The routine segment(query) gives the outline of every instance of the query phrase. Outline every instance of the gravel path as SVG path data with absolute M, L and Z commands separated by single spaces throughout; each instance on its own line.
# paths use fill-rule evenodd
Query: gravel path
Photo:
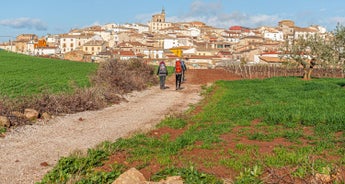
M 150 129 L 168 114 L 179 112 L 188 109 L 189 105 L 196 103 L 201 99 L 200 95 L 200 85 L 185 85 L 183 90 L 176 91 L 170 79 L 170 88 L 163 91 L 156 86 L 144 91 L 131 93 L 126 96 L 127 101 L 98 111 L 90 111 L 58 117 L 45 123 L 41 122 L 34 125 L 21 127 L 14 129 L 7 134 L 5 138 L 0 139 L 0 183 L 12 184 L 30 184 L 40 181 L 46 172 L 52 169 L 60 157 L 68 155 L 76 151 L 84 151 L 95 146 L 100 143 L 107 140 L 112 141 L 138 131 L 146 131 Z
M 46 123 L 40 122 L 34 125 L 21 127 L 11 130 L 4 138 L 0 138 L 0 184 L 31 184 L 40 181 L 44 175 L 55 166 L 60 157 L 67 156 L 76 151 L 84 151 L 95 146 L 104 141 L 114 141 L 119 138 L 127 136 L 136 132 L 147 131 L 151 129 L 165 117 L 168 115 L 187 110 L 191 104 L 195 104 L 201 100 L 201 86 L 206 85 L 220 79 L 225 80 L 236 80 L 241 78 L 224 70 L 204 69 L 188 70 L 186 74 L 188 81 L 182 84 L 183 89 L 176 91 L 174 84 L 174 76 L 168 79 L 167 84 L 170 88 L 163 91 L 156 86 L 144 91 L 138 92 L 134 92 L 125 96 L 128 101 L 97 111 L 89 111 L 58 117 Z

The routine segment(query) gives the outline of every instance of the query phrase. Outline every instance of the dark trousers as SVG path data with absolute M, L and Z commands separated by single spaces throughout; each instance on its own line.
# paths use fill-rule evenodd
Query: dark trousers
M 185 80 L 185 70 L 183 70 L 182 73 L 182 82 L 186 81 Z
M 160 77 L 159 75 L 160 83 L 160 89 L 165 89 L 165 87 L 166 75 L 161 75 Z
M 180 89 L 181 86 L 182 74 L 176 74 L 176 89 Z

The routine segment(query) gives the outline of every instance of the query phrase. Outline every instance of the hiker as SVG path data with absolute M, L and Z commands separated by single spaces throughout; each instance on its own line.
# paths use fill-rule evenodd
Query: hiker
M 160 89 L 166 89 L 165 83 L 167 75 L 168 75 L 168 71 L 166 65 L 164 61 L 161 61 L 159 64 L 157 71 L 157 75 L 159 76 L 160 82 Z
M 185 71 L 187 71 L 187 66 L 185 64 L 184 60 L 181 60 L 182 72 L 182 79 L 181 79 L 183 83 L 185 80 Z
M 182 72 L 183 72 L 182 65 L 180 59 L 176 59 L 175 66 L 175 70 L 174 68 L 176 79 L 176 90 L 182 89 L 181 88 Z

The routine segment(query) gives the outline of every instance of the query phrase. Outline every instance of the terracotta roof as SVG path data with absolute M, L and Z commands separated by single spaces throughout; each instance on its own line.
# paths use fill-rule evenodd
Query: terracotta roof
M 277 51 L 267 51 L 260 54 L 263 54 L 261 55 L 270 54 L 279 54 L 279 52 Z
M 166 54 L 164 55 L 168 58 L 176 58 L 178 57 L 174 54 Z
M 211 56 L 197 55 L 193 55 L 188 58 L 190 59 L 207 59 L 220 58 L 219 56 Z
M 218 54 L 227 55 L 231 55 L 233 54 L 229 51 L 219 51 Z
M 84 46 L 101 46 L 106 42 L 99 40 L 92 40 L 84 44 Z
M 120 55 L 123 56 L 135 56 L 134 52 L 132 51 L 120 51 Z
M 234 31 L 240 31 L 249 32 L 249 28 L 248 28 L 241 26 L 231 26 L 229 29 L 229 30 Z
M 271 63 L 284 63 L 289 61 L 285 60 L 284 60 L 278 57 L 270 57 L 266 56 L 263 56 L 259 57 L 260 59 L 266 62 Z
M 309 28 L 294 27 L 295 31 L 298 32 L 317 32 L 317 30 Z
M 241 30 L 243 28 L 240 26 L 232 26 L 228 29 L 231 30 Z

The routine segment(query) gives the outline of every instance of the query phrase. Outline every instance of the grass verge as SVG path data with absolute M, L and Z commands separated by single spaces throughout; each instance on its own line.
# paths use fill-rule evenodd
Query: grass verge
M 100 145 L 93 151 L 103 156 L 95 158 L 94 154 L 89 154 L 80 158 L 83 162 L 73 159 L 73 156 L 61 159 L 59 163 L 44 178 L 41 183 L 67 183 L 73 181 L 77 183 L 89 183 L 95 181 L 101 181 L 105 183 L 112 183 L 118 174 L 131 167 L 137 167 L 149 180 L 157 180 L 172 175 L 180 174 L 186 183 L 221 183 L 228 181 L 235 183 L 326 183 L 344 183 L 345 173 L 345 118 L 343 114 L 345 94 L 343 86 L 343 79 L 314 79 L 310 81 L 306 81 L 293 77 L 280 77 L 262 80 L 218 81 L 207 93 L 202 108 L 196 108 L 199 112 L 192 112 L 179 116 L 166 118 L 154 131 L 146 134 L 138 134 L 126 139 L 122 138 L 113 143 L 105 142 Z

